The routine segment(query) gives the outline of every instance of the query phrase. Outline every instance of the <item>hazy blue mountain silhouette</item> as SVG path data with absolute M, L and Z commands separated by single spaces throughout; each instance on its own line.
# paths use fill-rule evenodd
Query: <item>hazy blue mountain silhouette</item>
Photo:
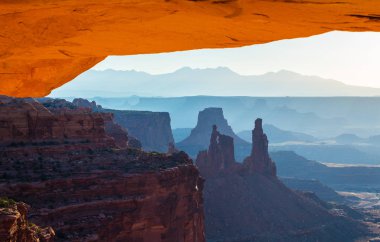
M 314 137 L 310 135 L 298 132 L 294 132 L 280 129 L 273 125 L 269 124 L 265 124 L 264 123 L 263 128 L 269 139 L 271 143 L 280 143 L 290 141 L 297 141 L 310 142 L 318 140 Z M 237 135 L 241 138 L 249 142 L 252 142 L 252 131 L 250 130 L 243 130 L 245 131 L 238 132 Z
M 90 70 L 82 74 L 72 81 L 53 91 L 52 96 L 68 97 L 68 96 L 91 97 L 99 95 L 106 97 L 128 96 L 132 95 L 147 96 L 184 96 L 197 95 L 240 96 L 371 96 L 380 95 L 380 88 L 376 88 L 351 86 L 335 80 L 322 78 L 317 76 L 308 76 L 289 71 L 284 70 L 276 72 L 271 72 L 261 75 L 241 75 L 225 67 L 198 69 L 193 69 L 188 67 L 184 67 L 174 72 L 165 74 L 154 75 L 143 72 L 133 71 L 135 70 L 127 71 L 107 70 L 101 71 Z

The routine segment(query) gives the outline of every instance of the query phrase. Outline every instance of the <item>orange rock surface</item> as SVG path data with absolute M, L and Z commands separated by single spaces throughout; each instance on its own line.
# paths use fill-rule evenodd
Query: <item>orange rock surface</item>
M 16 242 L 16 241 L 25 242 L 50 242 L 54 241 L 55 232 L 51 227 L 41 228 L 27 220 L 27 214 L 30 207 L 26 204 L 21 202 L 16 203 L 13 201 L 5 198 L 1 198 L 0 209 L 0 237 L 1 241 Z
M 1 0 L 0 8 L 0 94 L 15 96 L 43 96 L 91 67 L 109 55 L 129 55 L 145 53 L 154 53 L 206 48 L 227 48 L 268 42 L 283 39 L 309 36 L 334 30 L 355 31 L 380 31 L 380 1 L 376 0 L 223 0 L 154 0 L 147 1 L 137 0 L 84 0 L 80 1 L 68 0 L 57 1 L 53 0 L 25 0 L 19 1 Z

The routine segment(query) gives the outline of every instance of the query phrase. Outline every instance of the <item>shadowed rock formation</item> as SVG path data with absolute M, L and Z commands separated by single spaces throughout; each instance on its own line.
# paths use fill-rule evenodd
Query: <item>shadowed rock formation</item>
M 232 137 L 226 135 L 220 134 L 217 130 L 217 126 L 213 125 L 210 141 L 209 149 L 204 151 L 199 152 L 196 160 L 196 164 L 202 172 L 202 175 L 208 177 L 223 171 L 230 171 L 234 169 L 237 165 L 235 161 L 234 154 L 234 141 Z
M 232 137 L 234 141 L 233 143 L 236 150 L 240 150 L 242 148 L 249 148 L 250 144 L 239 137 L 235 134 L 225 118 L 224 117 L 222 108 L 207 108 L 199 112 L 197 124 L 195 128 L 191 132 L 189 136 L 181 142 L 177 143 L 177 147 L 182 150 L 186 151 L 190 156 L 195 157 L 199 151 L 206 149 L 209 145 L 209 138 L 212 133 L 212 128 L 214 124 L 218 127 L 220 134 L 223 134 Z
M 104 112 L 108 112 L 113 114 L 115 122 L 127 130 L 129 134 L 137 139 L 141 142 L 143 150 L 150 151 L 167 152 L 168 144 L 174 142 L 170 122 L 170 118 L 169 113 L 165 112 L 136 111 L 128 111 L 107 109 L 103 109 Z
M 137 139 L 133 137 L 129 136 L 128 139 L 128 147 L 131 148 L 137 149 L 140 150 L 142 149 L 142 145 L 140 141 Z
M 202 176 L 206 179 L 204 189 L 206 236 L 208 240 L 213 241 L 234 242 L 253 241 L 293 242 L 298 241 L 306 242 L 321 241 L 352 241 L 368 232 L 365 228 L 346 214 L 337 214 L 333 206 L 328 206 L 317 199 L 311 199 L 308 194 L 297 193 L 287 188 L 277 177 L 274 163 L 270 158 L 268 152 L 268 141 L 262 129 L 262 119 L 256 119 L 255 128 L 252 133 L 253 137 L 252 154 L 245 160 L 244 164 L 236 163 L 231 155 L 231 148 L 233 153 L 232 137 L 220 135 L 214 126 L 211 137 L 208 151 L 199 152 L 196 163 Z
M 127 131 L 119 125 L 114 122 L 113 119 L 111 120 L 106 122 L 105 125 L 105 130 L 108 136 L 114 138 L 115 142 L 116 145 L 120 148 L 127 148 L 127 147 L 129 143 Z
M 171 155 L 179 152 L 178 148 L 177 150 L 173 142 L 170 142 L 168 145 L 168 149 L 167 154 Z
M 155 241 L 204 242 L 204 223 L 202 194 L 203 180 L 187 155 L 182 152 L 171 154 L 146 153 L 136 149 L 122 149 L 115 144 L 115 140 L 107 135 L 104 121 L 112 118 L 112 114 L 96 113 L 87 108 L 79 108 L 71 103 L 61 100 L 50 100 L 42 104 L 32 99 L 24 99 L 2 98 L 0 104 L 0 194 L 31 205 L 31 221 L 42 226 L 52 226 L 56 233 L 55 241 Z
M 268 140 L 266 135 L 263 130 L 262 125 L 262 119 L 256 119 L 254 128 L 252 132 L 252 151 L 250 156 L 245 159 L 243 164 L 248 172 L 252 173 L 256 172 L 265 175 L 272 176 L 276 177 L 276 168 L 275 164 L 271 159 L 268 152 Z
M 130 143 L 131 147 L 138 148 L 142 148 L 148 151 L 152 151 L 167 152 L 167 145 L 174 142 L 170 122 L 170 118 L 169 113 L 165 112 L 135 111 L 125 111 L 121 110 L 105 109 L 98 105 L 93 101 L 91 102 L 85 99 L 78 98 L 73 100 L 73 104 L 82 107 L 90 108 L 95 112 L 110 113 L 114 115 L 114 119 L 108 122 L 107 121 L 106 130 L 112 137 L 114 137 L 119 146 L 125 143 L 125 137 L 121 137 L 119 130 L 122 129 L 126 132 L 128 131 L 128 135 L 131 139 Z M 115 137 L 115 131 L 112 130 L 116 130 L 119 135 Z

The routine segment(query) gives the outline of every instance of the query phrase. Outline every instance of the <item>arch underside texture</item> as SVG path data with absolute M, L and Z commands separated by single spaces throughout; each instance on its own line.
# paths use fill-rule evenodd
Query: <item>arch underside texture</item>
M 110 55 L 128 55 L 177 51 L 206 48 L 226 48 L 257 44 L 278 40 L 301 37 L 306 37 L 335 30 L 350 31 L 380 31 L 380 0 L 337 0 L 333 1 L 319 0 L 202 0 L 195 1 L 185 0 L 150 0 L 145 1 L 129 0 L 83 0 L 79 1 L 69 0 L 2 0 L 0 4 L 0 94 L 21 97 L 29 96 L 38 97 L 47 95 L 52 90 L 71 80 L 78 75 Z

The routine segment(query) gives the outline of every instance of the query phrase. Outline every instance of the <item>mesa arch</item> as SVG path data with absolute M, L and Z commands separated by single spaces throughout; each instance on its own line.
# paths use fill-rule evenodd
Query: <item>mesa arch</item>
M 110 55 L 125 55 L 166 52 L 205 48 L 227 48 L 268 42 L 277 40 L 315 35 L 334 30 L 353 31 L 380 31 L 380 1 L 376 0 L 152 0 L 148 1 L 136 0 L 60 0 L 1 0 L 0 8 L 0 94 L 21 97 L 29 96 L 36 97 L 47 95 L 52 90 L 69 81 Z

